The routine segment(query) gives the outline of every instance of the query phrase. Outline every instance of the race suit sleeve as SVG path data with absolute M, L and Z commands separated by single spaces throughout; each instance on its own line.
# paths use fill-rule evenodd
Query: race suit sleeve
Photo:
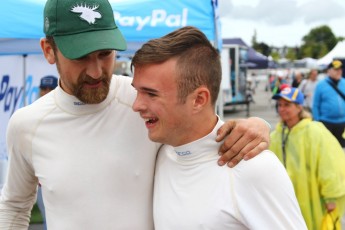
M 38 181 L 34 174 L 34 172 L 31 161 L 30 145 L 29 147 L 24 140 L 28 138 L 25 132 L 20 129 L 20 118 L 13 115 L 8 125 L 7 134 L 7 146 L 9 161 L 7 177 L 5 184 L 1 192 L 0 201 L 0 229 L 16 229 L 14 230 L 28 229 L 31 212 L 32 207 L 36 200 L 36 193 Z
M 239 214 L 242 219 L 241 222 L 245 224 L 249 229 L 283 229 L 290 230 L 294 229 L 299 230 L 307 228 L 299 207 L 294 191 L 293 186 L 283 166 L 276 156 L 270 151 L 266 150 L 251 160 L 239 164 L 235 169 L 233 177 L 234 189 L 232 195 L 236 197 Z

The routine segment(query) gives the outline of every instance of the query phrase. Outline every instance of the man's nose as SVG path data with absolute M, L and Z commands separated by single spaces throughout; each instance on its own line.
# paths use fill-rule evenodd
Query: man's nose
M 95 79 L 97 79 L 101 77 L 103 72 L 102 70 L 102 66 L 100 61 L 96 59 L 91 59 L 87 64 L 86 74 L 91 77 Z
M 142 99 L 141 100 L 141 95 L 140 97 L 139 93 L 137 93 L 137 96 L 132 106 L 133 111 L 138 112 L 143 111 L 145 108 L 145 106 Z

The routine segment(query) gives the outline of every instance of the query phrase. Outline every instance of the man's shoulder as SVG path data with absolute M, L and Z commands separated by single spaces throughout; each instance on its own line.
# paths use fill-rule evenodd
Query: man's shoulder
M 132 78 L 127 76 L 115 75 L 113 75 L 112 80 L 112 84 L 114 84 L 115 94 L 116 99 L 120 100 L 118 101 L 120 102 L 132 106 L 133 103 L 136 95 L 136 91 L 134 89 L 131 84 L 132 82 Z
M 242 179 L 248 179 L 251 181 L 256 181 L 265 180 L 269 178 L 272 174 L 276 174 L 285 170 L 282 164 L 279 160 L 278 158 L 272 151 L 268 150 L 265 150 L 253 158 L 249 160 L 245 161 L 243 160 L 236 166 L 232 169 L 236 170 L 239 175 Z
M 132 81 L 132 77 L 119 75 L 113 75 L 112 77 L 112 81 L 115 85 L 116 83 L 116 87 L 122 87 L 126 89 L 134 89 L 131 85 Z
M 328 86 L 330 86 L 329 81 L 329 77 L 327 77 L 321 80 L 317 81 L 315 88 L 315 91 L 320 91 L 318 92 L 322 91 L 322 92 L 328 89 Z
M 124 84 L 130 85 L 132 81 L 132 77 L 120 75 L 113 74 L 112 76 L 112 80 L 117 80 L 115 81 L 120 82 Z
M 317 85 L 328 84 L 327 82 L 329 78 L 330 77 L 325 77 L 325 78 L 318 81 L 317 80 Z
M 265 150 L 257 156 L 249 160 L 241 162 L 233 168 L 233 175 L 234 185 L 237 189 L 246 191 L 250 193 L 252 192 L 259 193 L 263 192 L 261 195 L 257 193 L 257 197 L 265 196 L 268 194 L 273 197 L 278 195 L 274 193 L 277 192 L 288 191 L 292 196 L 293 192 L 293 189 L 291 181 L 289 177 L 285 168 L 276 155 L 272 152 L 268 150 Z
M 12 123 L 20 123 L 20 125 L 32 124 L 36 122 L 34 121 L 39 121 L 44 115 L 56 108 L 56 104 L 54 100 L 54 96 L 52 92 L 48 94 L 36 100 L 36 101 L 29 105 L 20 108 L 14 112 L 10 119 L 11 124 Z
M 239 163 L 239 165 L 243 165 L 243 167 L 250 167 L 256 165 L 261 165 L 262 162 L 269 162 L 276 163 L 274 162 L 278 159 L 277 158 L 273 152 L 269 150 L 264 150 L 256 156 L 249 160 L 244 161 L 244 160 Z

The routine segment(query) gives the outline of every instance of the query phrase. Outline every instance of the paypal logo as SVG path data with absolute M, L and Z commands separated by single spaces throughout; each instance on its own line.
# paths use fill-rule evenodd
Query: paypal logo
M 8 75 L 3 75 L 1 79 L 0 88 L 0 105 L 4 104 L 3 105 L 3 110 L 5 113 L 10 112 L 12 115 L 14 111 L 19 108 L 24 106 L 25 104 L 25 98 L 27 99 L 27 103 L 30 104 L 37 99 L 39 92 L 39 90 L 37 86 L 33 86 L 33 79 L 31 75 L 26 78 L 25 87 L 21 86 L 11 86 L 10 81 L 10 76 Z
M 154 27 L 155 27 L 160 24 L 163 24 L 168 27 L 176 27 L 176 28 L 185 26 L 187 25 L 188 15 L 188 9 L 184 7 L 180 13 L 181 14 L 168 14 L 167 10 L 162 9 L 158 9 L 152 10 L 151 14 L 146 16 L 125 16 L 120 14 L 120 12 L 114 11 L 114 16 L 117 23 L 119 25 L 123 27 L 131 27 L 136 26 L 136 31 L 141 31 L 145 26 Z

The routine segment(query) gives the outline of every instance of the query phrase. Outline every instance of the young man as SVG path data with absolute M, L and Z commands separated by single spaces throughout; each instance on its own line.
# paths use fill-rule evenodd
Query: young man
M 137 96 L 133 106 L 134 111 L 139 112 L 148 130 L 148 136 L 152 141 L 164 143 L 158 154 L 156 165 L 154 188 L 154 222 L 156 230 L 182 230 L 215 229 L 219 230 L 234 229 L 307 229 L 299 208 L 292 184 L 283 166 L 272 152 L 266 150 L 250 161 L 242 161 L 235 168 L 217 167 L 218 150 L 220 143 L 215 142 L 216 131 L 223 123 L 215 113 L 215 107 L 221 80 L 221 68 L 219 54 L 212 46 L 204 34 L 194 27 L 186 27 L 175 31 L 161 38 L 152 40 L 143 45 L 136 53 L 132 60 L 132 65 L 134 69 L 134 76 L 132 84 L 137 91 Z
M 152 142 L 147 138 L 145 127 L 137 113 L 133 112 L 131 108 L 135 98 L 135 92 L 131 85 L 132 78 L 112 75 L 115 63 L 115 50 L 125 50 L 126 42 L 114 22 L 113 11 L 107 0 L 93 0 L 75 1 L 47 0 L 44 13 L 44 31 L 47 37 L 41 40 L 41 46 L 46 59 L 51 64 L 56 64 L 59 72 L 59 85 L 55 90 L 26 107 L 19 110 L 11 117 L 7 132 L 7 146 L 9 157 L 9 165 L 8 176 L 0 198 L 0 229 L 27 229 L 30 215 L 30 211 L 35 201 L 37 185 L 40 181 L 45 207 L 48 230 L 91 229 L 153 229 L 152 206 L 153 178 L 157 151 L 161 144 Z M 227 155 L 220 160 L 223 162 L 237 154 L 234 164 L 246 153 L 253 155 L 258 154 L 263 148 L 267 148 L 269 133 L 266 124 L 258 119 L 252 119 L 249 126 L 243 122 L 237 122 L 224 148 L 231 146 Z M 230 122 L 222 131 L 222 136 L 230 132 L 234 122 Z

